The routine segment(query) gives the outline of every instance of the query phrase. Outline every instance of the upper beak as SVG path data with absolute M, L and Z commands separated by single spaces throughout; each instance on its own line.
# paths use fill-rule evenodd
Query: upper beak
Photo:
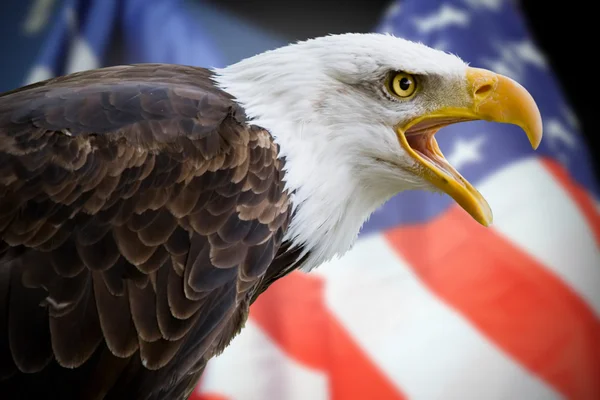
M 491 224 L 493 219 L 491 210 L 487 202 L 480 193 L 446 161 L 435 140 L 434 135 L 441 127 L 455 122 L 471 120 L 483 120 L 502 123 L 515 124 L 524 130 L 533 148 L 538 148 L 542 138 L 542 120 L 538 107 L 529 92 L 514 80 L 487 70 L 468 67 L 466 75 L 469 104 L 463 107 L 444 108 L 415 119 L 403 126 L 398 126 L 396 130 L 402 147 L 425 168 L 421 168 L 419 173 L 435 186 L 449 195 L 476 220 L 485 226 Z

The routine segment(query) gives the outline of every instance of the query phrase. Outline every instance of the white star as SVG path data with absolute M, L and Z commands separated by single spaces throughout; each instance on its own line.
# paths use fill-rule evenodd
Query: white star
M 94 69 L 100 67 L 100 62 L 97 56 L 94 52 L 89 44 L 81 35 L 77 35 L 73 40 L 70 46 L 65 68 L 66 73 L 71 73 Z
M 55 0 L 34 0 L 28 12 L 25 20 L 22 26 L 22 28 L 26 35 L 32 35 L 40 33 L 47 25 L 52 15 L 53 7 Z
M 517 56 L 525 63 L 529 63 L 534 65 L 544 70 L 547 66 L 547 61 L 545 56 L 541 50 L 529 39 L 522 40 L 524 41 L 514 43 L 514 51 Z
M 25 86 L 26 85 L 34 83 L 48 79 L 54 77 L 54 74 L 51 68 L 41 65 L 37 65 L 32 68 L 27 75 L 24 81 Z
M 446 40 L 442 39 L 433 43 L 432 47 L 439 50 L 445 51 L 449 50 L 449 44 Z
M 440 30 L 452 25 L 457 26 L 467 26 L 470 21 L 470 16 L 468 12 L 450 5 L 444 4 L 439 9 L 424 17 L 418 18 L 414 18 L 413 22 L 416 26 L 417 30 L 421 33 L 427 34 L 433 31 Z
M 546 121 L 544 128 L 546 140 L 553 149 L 563 148 L 566 146 L 571 149 L 577 148 L 578 144 L 577 140 L 575 136 L 559 119 L 555 118 L 551 118 Z
M 393 1 L 393 2 L 386 10 L 384 14 L 384 18 L 392 18 L 396 16 L 400 13 L 401 9 L 400 2 L 398 1 Z
M 570 160 L 568 155 L 568 151 L 578 147 L 578 143 L 576 138 L 570 130 L 557 118 L 550 118 L 544 125 L 544 132 L 546 140 L 551 148 L 556 152 L 558 161 L 566 168 L 568 165 Z
M 500 56 L 495 59 L 486 58 L 481 61 L 489 68 L 497 72 L 508 76 L 518 81 L 522 81 L 526 68 L 527 64 L 533 65 L 544 70 L 547 66 L 547 62 L 543 54 L 535 45 L 532 41 L 528 39 L 517 41 L 496 43 L 495 47 Z
M 477 162 L 481 160 L 481 148 L 485 140 L 485 136 L 479 136 L 470 140 L 459 138 L 455 141 L 452 150 L 447 158 L 448 162 L 458 170 L 459 170 L 466 164 Z
M 569 107 L 565 105 L 562 107 L 562 111 L 565 116 L 566 119 L 570 126 L 575 130 L 579 130 L 580 128 L 580 123 L 578 118 L 575 112 Z
M 390 34 L 393 33 L 394 29 L 393 25 L 390 23 L 388 22 L 384 24 L 381 29 L 381 33 L 386 33 Z
M 505 0 L 464 0 L 464 2 L 474 8 L 487 8 L 496 11 L 498 11 L 501 7 Z

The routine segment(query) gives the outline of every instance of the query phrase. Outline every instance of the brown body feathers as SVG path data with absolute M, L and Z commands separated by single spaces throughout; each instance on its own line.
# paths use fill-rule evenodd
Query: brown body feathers
M 274 279 L 286 273 L 293 258 L 283 253 L 282 239 L 290 219 L 290 201 L 283 185 L 283 160 L 278 158 L 278 149 L 267 131 L 247 123 L 243 110 L 211 81 L 211 73 L 205 69 L 168 65 L 148 64 L 100 69 L 51 80 L 0 95 L 0 391 L 2 399 L 180 399 L 188 397 L 209 358 L 223 349 L 244 323 L 250 302 Z

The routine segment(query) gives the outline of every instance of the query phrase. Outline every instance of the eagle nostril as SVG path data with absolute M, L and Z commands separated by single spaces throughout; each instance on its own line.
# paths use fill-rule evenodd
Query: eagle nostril
M 478 88 L 477 89 L 474 94 L 481 97 L 486 96 L 492 89 L 492 85 L 490 84 L 484 84 Z

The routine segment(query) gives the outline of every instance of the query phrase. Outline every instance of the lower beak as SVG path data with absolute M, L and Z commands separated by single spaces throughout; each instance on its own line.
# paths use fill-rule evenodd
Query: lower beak
M 470 104 L 464 107 L 444 108 L 418 118 L 403 126 L 395 127 L 402 147 L 421 165 L 417 172 L 436 187 L 449 195 L 478 222 L 485 226 L 491 225 L 493 219 L 491 210 L 487 202 L 479 192 L 451 166 L 444 157 L 435 140 L 434 135 L 440 128 L 449 124 L 463 121 L 482 120 L 503 123 L 515 124 L 524 130 L 533 148 L 537 149 L 542 137 L 542 120 L 537 105 L 527 90 L 510 78 L 482 69 L 468 68 L 466 74 Z

